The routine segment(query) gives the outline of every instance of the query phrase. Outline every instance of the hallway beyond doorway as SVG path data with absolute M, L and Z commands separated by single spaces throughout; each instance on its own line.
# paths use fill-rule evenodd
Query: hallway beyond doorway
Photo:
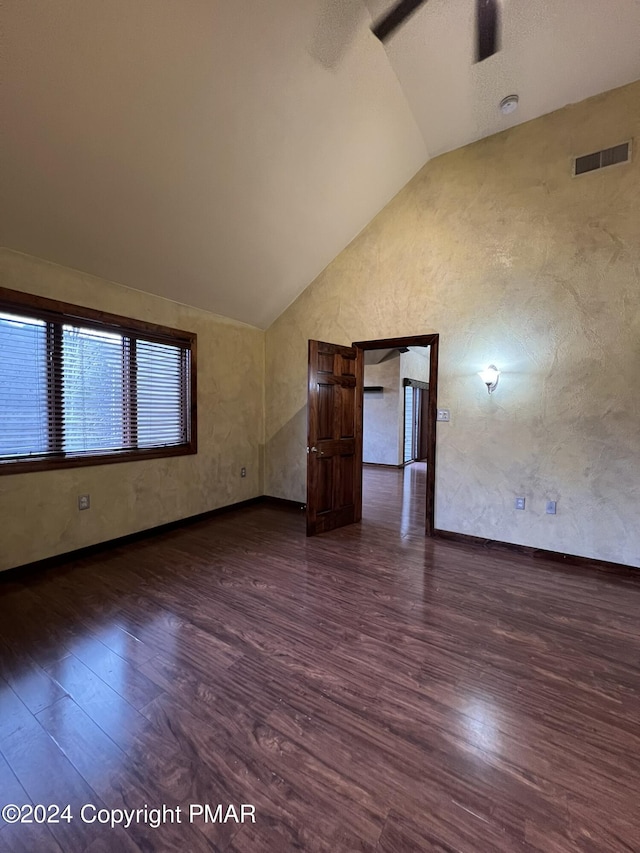
M 414 462 L 402 468 L 363 465 L 363 521 L 372 522 L 388 530 L 398 531 L 402 537 L 415 536 L 423 537 L 426 496 L 426 462 Z

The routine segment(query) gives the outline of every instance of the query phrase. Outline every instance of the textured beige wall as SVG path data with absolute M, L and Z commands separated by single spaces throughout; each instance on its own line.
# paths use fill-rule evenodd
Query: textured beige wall
M 441 338 L 438 405 L 451 409 L 451 423 L 437 425 L 436 527 L 444 529 L 640 566 L 640 155 L 637 144 L 633 162 L 572 179 L 570 158 L 640 135 L 640 82 L 582 102 L 431 161 L 267 331 L 266 343 L 266 492 L 272 495 L 303 501 L 305 493 L 306 339 L 317 338 L 341 344 L 359 340 L 438 332 Z M 475 372 L 494 361 L 503 372 L 497 392 L 490 397 Z M 545 515 L 545 499 L 558 500 L 558 515 Z M 516 494 L 528 497 L 525 512 L 512 509 Z
M 377 464 L 398 465 L 400 461 L 399 424 L 400 378 L 400 357 L 376 364 L 365 365 L 364 376 L 364 385 L 383 386 L 384 391 L 364 395 L 363 408 L 363 461 Z
M 198 334 L 198 454 L 191 456 L 0 476 L 0 570 L 100 542 L 223 506 L 262 494 L 264 335 L 260 330 L 24 255 L 4 250 L 0 251 L 0 282 L 3 286 L 190 331 Z M 87 493 L 91 496 L 91 510 L 78 512 L 77 495 Z M 247 467 L 247 478 L 240 479 L 240 467 Z

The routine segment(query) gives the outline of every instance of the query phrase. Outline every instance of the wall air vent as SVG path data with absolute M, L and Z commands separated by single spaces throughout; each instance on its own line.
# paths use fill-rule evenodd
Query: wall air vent
M 631 156 L 631 144 L 629 141 L 624 143 L 596 152 L 575 158 L 573 175 L 577 176 L 612 165 L 621 164 L 629 161 Z

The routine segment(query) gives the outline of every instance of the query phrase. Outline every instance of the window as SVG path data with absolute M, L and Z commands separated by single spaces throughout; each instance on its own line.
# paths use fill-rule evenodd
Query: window
M 427 419 L 425 407 L 428 403 L 429 384 L 420 380 L 403 378 L 404 394 L 404 425 L 403 462 L 407 463 L 424 459 L 427 455 L 425 426 Z
M 404 445 L 403 462 L 408 463 L 414 461 L 416 457 L 415 439 L 416 429 L 416 408 L 415 403 L 416 389 L 406 384 L 404 390 Z
M 0 288 L 0 474 L 84 464 L 94 464 L 196 452 L 195 395 L 195 335 L 28 295 Z

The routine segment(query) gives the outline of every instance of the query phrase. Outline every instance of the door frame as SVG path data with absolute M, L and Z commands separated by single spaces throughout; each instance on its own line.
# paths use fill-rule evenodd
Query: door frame
M 428 406 L 427 441 L 426 501 L 425 522 L 425 535 L 433 538 L 435 527 L 435 479 L 436 445 L 437 395 L 439 333 L 419 336 L 410 336 L 394 338 L 354 342 L 352 346 L 361 350 L 390 349 L 413 346 L 430 347 L 429 393 Z M 359 390 L 361 407 L 363 399 L 363 387 Z M 360 428 L 360 441 L 362 441 L 362 422 Z M 360 460 L 361 470 L 360 475 L 362 478 L 362 460 Z

